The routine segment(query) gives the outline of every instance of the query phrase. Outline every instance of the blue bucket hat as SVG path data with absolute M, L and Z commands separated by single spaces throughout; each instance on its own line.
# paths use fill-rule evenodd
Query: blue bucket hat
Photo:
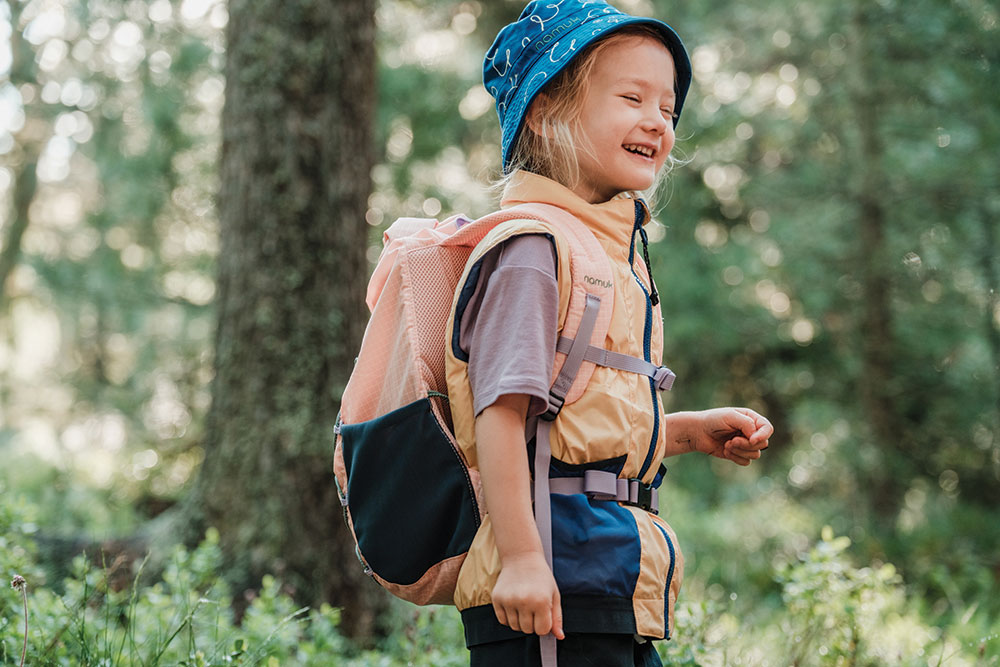
M 534 0 L 527 5 L 517 21 L 504 27 L 487 53 L 483 63 L 484 85 L 495 99 L 502 132 L 503 173 L 508 173 L 512 153 L 523 124 L 526 111 L 539 91 L 590 44 L 628 25 L 648 25 L 658 31 L 673 57 L 676 73 L 676 98 L 674 124 L 676 126 L 691 80 L 691 64 L 682 42 L 674 30 L 664 22 L 654 19 L 628 15 L 600 0 Z

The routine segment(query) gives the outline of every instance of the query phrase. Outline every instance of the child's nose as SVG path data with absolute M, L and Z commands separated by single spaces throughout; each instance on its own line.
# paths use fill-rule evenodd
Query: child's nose
M 643 129 L 649 132 L 659 135 L 665 133 L 670 122 L 662 110 L 657 107 L 648 111 L 644 116 L 643 123 Z

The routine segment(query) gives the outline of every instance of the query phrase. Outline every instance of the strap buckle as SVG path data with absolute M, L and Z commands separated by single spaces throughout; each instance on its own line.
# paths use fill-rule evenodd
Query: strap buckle
M 654 384 L 659 391 L 670 391 L 676 378 L 675 373 L 665 366 L 660 366 L 655 371 L 653 377 Z
M 583 476 L 549 478 L 549 492 L 557 494 L 583 494 L 592 500 L 607 501 L 616 501 L 630 506 L 634 506 L 651 513 L 658 514 L 659 508 L 658 489 L 651 484 L 644 484 L 640 479 L 618 479 L 613 472 L 593 469 L 584 470 Z
M 629 490 L 629 496 L 628 503 L 654 514 L 658 514 L 659 510 L 658 490 L 649 484 L 645 484 L 637 479 L 628 480 Z
M 562 408 L 565 402 L 565 398 L 557 395 L 552 391 L 550 390 L 547 410 L 539 415 L 539 419 L 544 421 L 551 422 L 555 420 Z

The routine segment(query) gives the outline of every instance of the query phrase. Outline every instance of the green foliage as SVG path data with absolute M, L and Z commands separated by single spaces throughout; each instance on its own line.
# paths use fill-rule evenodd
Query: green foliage
M 142 576 L 143 564 L 91 563 L 79 557 L 57 594 L 34 562 L 29 505 L 5 502 L 0 504 L 0 570 L 8 580 L 17 572 L 28 580 L 29 642 L 27 665 L 182 665 L 186 667 L 221 665 L 311 665 L 457 667 L 469 663 L 459 616 L 453 607 L 417 608 L 400 602 L 392 609 L 392 632 L 373 648 L 361 649 L 338 632 L 342 611 L 325 605 L 318 610 L 299 609 L 275 577 L 265 577 L 238 624 L 230 594 L 221 578 L 221 556 L 214 530 L 194 551 L 176 547 L 156 581 Z M 867 665 L 982 667 L 1000 664 L 1000 625 L 972 609 L 939 625 L 927 625 L 897 570 L 888 563 L 856 567 L 850 541 L 825 527 L 821 539 L 798 550 L 778 538 L 751 549 L 737 538 L 724 558 L 702 558 L 712 552 L 702 544 L 690 562 L 676 615 L 672 641 L 657 644 L 662 657 L 670 665 Z M 0 664 L 15 664 L 20 657 L 24 621 L 19 592 L 0 593 Z M 711 582 L 721 576 L 711 566 L 728 560 L 734 589 Z M 788 518 L 789 507 L 774 507 L 775 516 Z M 750 551 L 764 552 L 763 562 L 750 558 Z
M 22 502 L 13 502 L 4 491 L 4 486 L 0 483 L 0 524 L 0 665 L 20 658 L 23 639 L 23 608 L 21 594 L 12 590 L 7 585 L 15 575 L 21 575 L 28 583 L 29 594 L 35 582 L 43 581 L 42 571 L 36 564 L 34 545 L 28 534 L 34 527 L 30 517 L 30 509 Z
M 836 537 L 828 526 L 820 541 L 792 561 L 775 566 L 772 575 L 781 588 L 781 604 L 767 612 L 763 605 L 753 605 L 742 614 L 733 595 L 725 606 L 707 592 L 677 605 L 675 640 L 659 646 L 667 665 L 867 665 L 873 667 L 890 664 L 903 666 L 946 665 L 1000 665 L 1000 636 L 995 629 L 963 638 L 949 637 L 950 633 L 964 631 L 961 623 L 946 629 L 925 625 L 906 597 L 902 579 L 891 564 L 859 568 L 852 564 L 848 549 L 852 541 L 845 537 Z
M 1000 487 L 1000 261 L 996 224 L 1000 209 L 997 7 L 982 1 L 688 3 L 620 0 L 623 10 L 654 13 L 677 27 L 694 58 L 695 76 L 677 147 L 691 161 L 672 175 L 651 250 L 665 313 L 665 360 L 680 376 L 668 407 L 681 410 L 739 403 L 761 408 L 779 430 L 763 461 L 747 471 L 701 459 L 674 461 L 664 489 L 665 508 L 689 560 L 675 640 L 661 648 L 677 664 L 812 664 L 996 664 L 1000 535 L 994 515 Z M 276 580 L 268 578 L 238 626 L 217 576 L 212 540 L 193 552 L 176 552 L 158 584 L 119 588 L 115 563 L 79 564 L 65 583 L 53 563 L 40 561 L 33 537 L 127 534 L 179 494 L 201 459 L 200 438 L 211 376 L 212 314 L 216 255 L 214 198 L 221 89 L 222 24 L 217 11 L 191 19 L 177 2 L 92 3 L 64 0 L 0 4 L 0 33 L 28 38 L 17 71 L 0 71 L 0 101 L 12 123 L 0 129 L 0 244 L 6 243 L 16 184 L 31 181 L 30 158 L 45 156 L 17 269 L 6 285 L 0 319 L 0 566 L 6 578 L 16 571 L 29 580 L 34 664 L 97 660 L 178 663 L 318 664 L 335 654 L 346 664 L 464 664 L 459 624 L 452 610 L 397 610 L 396 632 L 374 653 L 353 647 L 336 632 L 340 611 L 328 608 L 298 614 Z M 401 0 L 380 3 L 379 164 L 369 211 L 373 246 L 396 215 L 482 214 L 495 205 L 485 183 L 499 171 L 498 127 L 479 85 L 480 58 L 500 25 L 517 17 L 523 1 Z M 896 436 L 880 442 L 865 405 L 865 285 L 859 237 L 864 173 L 877 177 L 885 216 L 884 266 L 893 340 L 887 396 Z M 20 601 L 7 587 L 0 597 L 0 661 L 7 665 L 20 654 Z M 875 105 L 880 152 L 871 160 L 859 148 L 860 100 Z M 852 539 L 812 541 L 822 525 Z M 120 48 L 132 25 L 140 32 L 135 51 Z
M 844 556 L 851 540 L 846 537 L 834 538 L 831 528 L 825 527 L 822 541 L 796 563 L 786 565 L 778 571 L 778 582 L 782 584 L 782 598 L 790 616 L 782 625 L 782 631 L 789 640 L 788 651 L 798 664 L 810 656 L 819 656 L 835 661 L 847 661 L 856 664 L 860 657 L 874 649 L 874 656 L 883 659 L 924 653 L 919 641 L 898 652 L 886 649 L 893 637 L 883 621 L 890 611 L 898 613 L 902 602 L 902 592 L 898 586 L 901 581 L 892 565 L 887 564 L 875 569 L 851 567 Z M 908 632 L 910 640 L 920 636 Z
M 398 630 L 376 650 L 360 650 L 338 632 L 341 611 L 326 605 L 316 610 L 298 608 L 276 578 L 267 576 L 237 624 L 230 594 L 221 577 L 222 567 L 217 532 L 209 531 L 201 545 L 191 551 L 178 547 L 172 552 L 160 578 L 152 583 L 141 583 L 143 564 L 137 564 L 132 578 L 123 580 L 121 572 L 130 568 L 122 563 L 93 564 L 80 556 L 73 561 L 72 574 L 62 584 L 61 594 L 46 586 L 44 576 L 33 563 L 33 544 L 24 530 L 26 507 L 16 508 L 0 502 L 0 571 L 8 578 L 19 572 L 28 581 L 29 631 L 26 665 L 182 665 L 186 667 L 208 667 L 214 665 L 423 665 L 428 666 L 467 664 L 459 619 L 454 609 L 413 610 L 400 608 L 395 611 Z M 9 590 L 0 596 L 0 664 L 15 664 L 20 657 L 24 620 L 20 594 Z
M 64 582 L 64 592 L 58 595 L 48 588 L 34 588 L 29 577 L 30 605 L 29 664 L 48 665 L 92 664 L 118 665 L 122 664 L 256 664 L 271 651 L 273 637 L 295 621 L 295 613 L 272 618 L 272 624 L 263 632 L 259 626 L 236 629 L 228 593 L 219 579 L 220 556 L 216 536 L 210 533 L 205 542 L 192 552 L 179 548 L 173 553 L 161 580 L 148 587 L 134 582 L 123 588 L 116 588 L 116 570 L 114 565 L 96 566 L 80 557 L 74 561 L 72 576 Z M 249 607 L 259 616 L 275 610 L 265 606 L 276 594 L 270 589 L 262 598 L 265 602 Z M 16 643 L 12 624 L 4 628 L 4 647 Z
M 218 30 L 183 18 L 171 5 L 63 2 L 50 4 L 26 2 L 0 9 L 3 31 L 17 33 L 21 68 L 17 72 L 0 70 L 0 89 L 4 90 L 5 115 L 16 112 L 23 118 L 0 131 L 4 185 L 27 179 L 37 159 L 39 180 L 26 214 L 27 229 L 17 251 L 18 266 L 0 290 L 0 357 L 27 359 L 27 372 L 0 361 L 0 396 L 4 405 L 0 438 L 15 451 L 32 451 L 66 472 L 63 486 L 76 484 L 78 476 L 105 488 L 116 486 L 122 501 L 144 496 L 172 497 L 200 456 L 192 447 L 207 399 L 212 280 L 214 269 L 214 155 L 222 84 L 218 72 L 221 36 Z M 5 223 L 12 194 L 6 185 L 0 189 L 0 247 L 11 243 Z M 88 448 L 86 472 L 76 471 L 80 450 Z M 41 62 L 47 45 L 55 45 L 59 55 Z M 26 425 L 36 419 L 45 424 L 26 437 Z M 95 457 L 91 446 L 98 441 L 103 452 Z M 139 40 L 134 49 L 122 48 L 131 40 Z
M 944 475 L 952 492 L 988 506 L 996 501 L 1000 439 L 997 393 L 998 323 L 996 305 L 998 243 L 992 229 L 1000 199 L 995 161 L 976 158 L 984 146 L 969 137 L 997 137 L 997 105 L 979 102 L 998 63 L 996 8 L 928 0 L 916 3 L 788 4 L 779 0 L 747 7 L 662 4 L 658 11 L 679 26 L 694 56 L 696 74 L 690 107 L 681 123 L 697 147 L 690 164 L 674 176 L 674 196 L 660 214 L 669 229 L 655 253 L 667 313 L 666 357 L 677 366 L 680 408 L 719 402 L 755 401 L 778 425 L 778 443 L 801 444 L 823 427 L 805 417 L 819 405 L 839 412 L 850 433 L 841 469 L 878 499 L 880 511 L 895 512 L 911 479 L 935 483 Z M 874 340 L 864 324 L 875 293 L 887 295 L 889 340 Z M 870 126 L 874 148 L 863 148 L 859 107 L 877 108 L 877 118 Z M 870 348 L 883 345 L 888 378 L 870 378 Z M 875 224 L 885 236 L 877 250 L 865 246 L 863 231 Z M 870 251 L 885 283 L 875 285 L 863 257 Z M 876 380 L 883 410 L 874 411 L 867 391 Z M 894 428 L 888 439 L 871 424 L 879 415 Z M 812 481 L 792 486 L 822 494 Z M 873 201 L 867 181 L 881 183 Z

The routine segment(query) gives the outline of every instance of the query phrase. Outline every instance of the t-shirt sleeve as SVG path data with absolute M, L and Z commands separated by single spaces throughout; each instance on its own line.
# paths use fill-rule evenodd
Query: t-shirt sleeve
M 542 234 L 527 234 L 512 238 L 493 249 L 482 258 L 477 285 L 461 319 L 459 345 L 469 356 L 469 375 L 476 417 L 504 394 L 525 394 L 530 396 L 529 416 L 540 414 L 546 410 L 556 347 L 558 319 L 558 286 L 556 276 L 556 257 L 552 242 Z

